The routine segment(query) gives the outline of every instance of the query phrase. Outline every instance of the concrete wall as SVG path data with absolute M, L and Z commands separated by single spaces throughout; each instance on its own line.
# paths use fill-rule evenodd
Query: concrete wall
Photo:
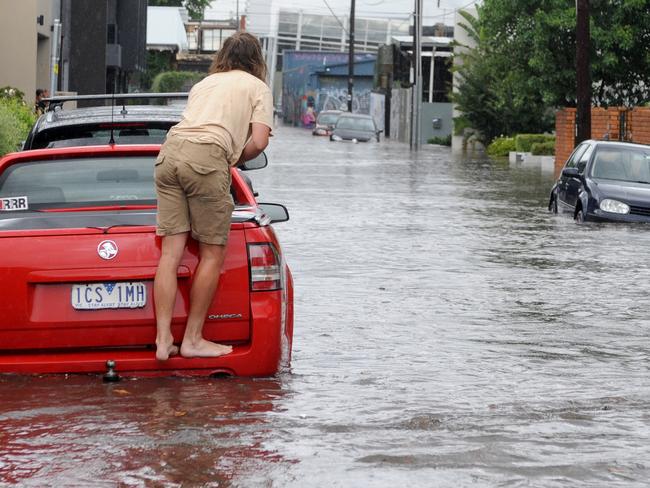
M 390 138 L 402 142 L 408 143 L 410 140 L 410 135 L 412 104 L 411 89 L 393 88 L 391 92 L 390 121 Z
M 452 134 L 453 128 L 453 104 L 449 103 L 423 103 L 421 109 L 421 143 L 425 144 L 427 140 L 433 137 L 446 137 Z M 434 129 L 432 121 L 435 118 L 441 120 L 441 127 L 438 129 Z
M 622 140 L 650 145 L 650 107 L 638 107 L 631 109 L 619 107 L 606 108 L 592 108 L 592 124 L 591 138 L 599 140 Z M 574 148 L 576 108 L 566 108 L 559 111 L 556 115 L 556 137 L 555 160 L 555 171 L 558 175 Z M 624 122 L 621 132 L 621 117 Z
M 33 103 L 36 86 L 37 68 L 35 63 L 37 47 L 37 37 L 36 28 L 37 6 L 36 0 L 25 0 L 17 2 L 2 2 L 0 17 L 0 81 L 0 87 L 8 85 L 19 89 L 24 92 L 28 103 Z
M 385 126 L 384 122 L 385 116 L 385 95 L 380 93 L 370 93 L 370 109 L 369 113 L 373 118 L 378 130 L 385 131 Z
M 0 87 L 9 85 L 17 88 L 24 92 L 27 103 L 33 103 L 36 88 L 49 88 L 50 82 L 50 66 L 51 28 L 54 18 L 58 16 L 60 5 L 59 0 L 25 0 L 10 2 L 5 0 L 0 2 L 0 67 Z M 43 26 L 37 24 L 37 17 L 43 15 Z
M 475 47 L 476 43 L 470 38 L 465 30 L 461 25 L 468 23 L 456 10 L 454 21 L 454 40 L 456 44 L 454 48 L 454 54 L 459 54 Z M 455 152 L 462 152 L 464 148 L 463 145 L 463 136 L 452 136 L 452 150 Z M 463 10 L 475 17 L 478 17 L 476 6 L 473 5 Z M 453 79 L 453 92 L 457 92 L 457 88 L 459 81 L 459 75 L 454 72 Z M 454 68 L 457 69 L 462 65 L 462 59 L 458 56 L 454 56 L 453 60 Z M 452 117 L 458 117 L 463 114 L 454 107 Z

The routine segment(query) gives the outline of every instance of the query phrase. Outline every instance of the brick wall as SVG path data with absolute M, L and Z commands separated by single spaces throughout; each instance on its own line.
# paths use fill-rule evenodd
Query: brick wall
M 592 127 L 591 138 L 599 140 L 623 140 L 646 144 L 650 144 L 650 107 L 638 107 L 631 109 L 616 107 L 606 109 L 594 107 L 592 111 Z M 556 137 L 555 160 L 555 171 L 558 175 L 574 148 L 576 108 L 565 108 L 558 111 L 556 115 Z M 621 137 L 619 133 L 621 113 L 625 118 L 625 132 Z

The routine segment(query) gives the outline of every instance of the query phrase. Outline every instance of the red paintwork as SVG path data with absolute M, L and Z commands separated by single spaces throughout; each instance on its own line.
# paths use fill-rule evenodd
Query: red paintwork
M 153 226 L 113 227 L 106 234 L 98 229 L 69 229 L 17 230 L 0 232 L 0 313 L 0 372 L 29 373 L 96 373 L 106 371 L 105 361 L 116 360 L 118 373 L 125 375 L 226 373 L 241 376 L 268 376 L 276 373 L 282 364 L 289 361 L 293 331 L 293 284 L 290 271 L 283 260 L 284 288 L 278 291 L 250 292 L 247 243 L 272 243 L 281 255 L 281 249 L 272 227 L 260 227 L 254 222 L 232 223 L 226 259 L 215 299 L 207 316 L 224 314 L 237 315 L 224 319 L 206 319 L 204 334 L 206 338 L 234 345 L 234 352 L 224 357 L 207 359 L 174 357 L 165 362 L 157 362 L 154 355 L 155 323 L 152 292 L 152 283 L 160 253 L 160 241 Z M 104 281 L 144 281 L 147 289 L 147 305 L 139 309 L 78 311 L 71 307 L 71 284 Z M 104 146 L 35 150 L 11 154 L 0 160 L 0 173 L 12 164 L 25 161 L 76 157 L 154 155 L 160 150 L 158 145 L 140 146 Z M 179 293 L 174 309 L 172 330 L 176 341 L 180 341 L 187 313 L 188 295 L 197 261 L 198 245 L 191 238 L 179 270 Z M 232 170 L 232 182 L 239 201 L 256 207 L 256 199 L 237 171 Z M 105 239 L 115 240 L 119 248 L 119 255 L 111 261 L 101 260 L 96 251 L 97 244 Z M 84 211 L 108 209 L 104 207 L 86 207 Z

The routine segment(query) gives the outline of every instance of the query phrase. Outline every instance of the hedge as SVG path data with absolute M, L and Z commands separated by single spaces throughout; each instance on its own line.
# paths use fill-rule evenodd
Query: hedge
M 185 71 L 166 71 L 158 74 L 154 79 L 152 85 L 152 91 L 160 93 L 169 92 L 187 92 L 194 84 L 203 79 L 205 75 L 204 73 Z
M 25 140 L 28 133 L 35 121 L 35 117 L 30 108 L 23 101 L 16 98 L 0 97 L 0 157 L 8 153 L 20 150 L 20 143 Z
M 508 156 L 510 151 L 515 151 L 515 138 L 509 137 L 498 137 L 489 144 L 487 148 L 487 152 L 490 156 L 497 157 L 503 157 Z
M 434 144 L 438 145 L 451 146 L 452 142 L 452 137 L 453 136 L 450 135 L 443 137 L 433 137 L 428 139 L 427 142 L 429 144 Z
M 547 142 L 537 143 L 533 143 L 531 147 L 531 151 L 532 155 L 551 156 L 555 154 L 555 141 L 549 141 Z
M 532 145 L 536 143 L 540 143 L 555 142 L 555 136 L 548 134 L 519 134 L 515 136 L 516 152 L 531 152 Z

